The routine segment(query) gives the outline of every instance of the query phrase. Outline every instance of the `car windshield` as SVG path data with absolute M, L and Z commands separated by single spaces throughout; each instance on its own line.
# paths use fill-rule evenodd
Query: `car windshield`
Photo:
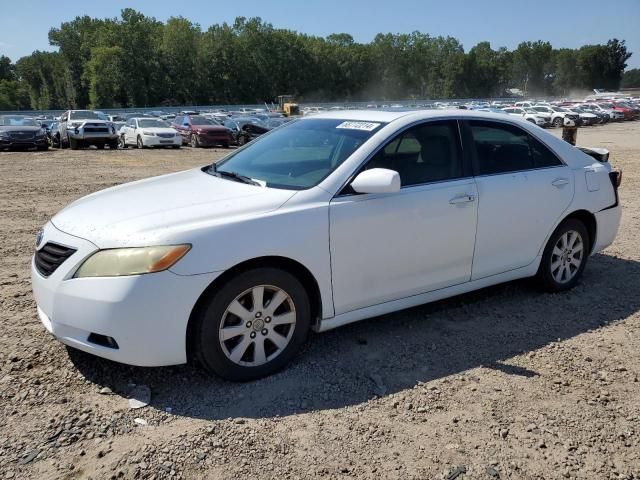
M 78 120 L 91 119 L 100 120 L 101 118 L 98 114 L 92 111 L 71 111 L 69 117 L 70 120 Z
M 33 118 L 17 116 L 0 116 L 0 126 L 39 126 Z
M 208 173 L 223 172 L 236 174 L 251 178 L 269 187 L 288 189 L 305 189 L 316 185 L 334 170 L 376 132 L 381 128 L 384 124 L 361 121 L 350 121 L 331 119 L 306 119 L 292 122 L 257 139 L 218 164 L 215 168 L 211 167 Z
M 213 120 L 200 116 L 190 116 L 192 125 L 218 125 L 218 123 Z
M 165 122 L 164 121 L 157 119 L 139 119 L 138 122 L 140 127 L 143 128 L 167 128 L 170 126 Z

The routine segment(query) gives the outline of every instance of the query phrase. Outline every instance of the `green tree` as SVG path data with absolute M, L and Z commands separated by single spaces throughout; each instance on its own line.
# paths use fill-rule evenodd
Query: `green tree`
M 636 69 L 631 69 L 624 72 L 621 83 L 621 88 L 640 88 L 640 68 L 634 68 Z
M 513 73 L 512 80 L 517 87 L 527 94 L 543 94 L 550 93 L 550 84 L 553 80 L 553 59 L 552 54 L 553 50 L 550 42 L 539 41 L 534 42 L 521 42 L 513 53 Z
M 119 100 L 126 98 L 123 94 L 123 63 L 122 59 L 123 53 L 121 47 L 97 47 L 92 50 L 90 59 L 85 68 L 85 76 L 89 89 L 90 107 L 95 109 L 100 108 L 111 108 L 123 106 Z
M 0 80 L 13 80 L 15 77 L 15 67 L 9 58 L 1 54 L 0 59 Z

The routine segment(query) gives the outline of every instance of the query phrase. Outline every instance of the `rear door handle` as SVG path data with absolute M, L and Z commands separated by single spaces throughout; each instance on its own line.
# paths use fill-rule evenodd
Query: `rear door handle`
M 556 178 L 552 183 L 552 185 L 559 188 L 569 184 L 569 179 L 565 178 Z
M 469 203 L 475 201 L 475 196 L 473 195 L 460 195 L 462 196 L 457 196 L 450 199 L 449 203 L 453 205 L 458 204 Z

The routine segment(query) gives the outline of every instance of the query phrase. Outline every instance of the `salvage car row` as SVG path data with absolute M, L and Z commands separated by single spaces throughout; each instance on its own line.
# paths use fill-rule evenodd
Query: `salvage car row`
M 102 112 L 87 110 L 69 110 L 56 119 L 52 117 L 31 117 L 19 115 L 0 115 L 0 149 L 27 148 L 45 150 L 50 147 L 76 149 L 93 146 L 101 150 L 107 146 L 111 149 L 134 147 L 141 148 L 157 147 L 178 148 L 187 145 L 193 147 L 221 147 L 240 146 L 292 119 L 280 113 L 261 109 L 242 109 L 236 112 L 218 111 L 205 112 L 183 111 L 174 115 L 159 111 L 148 113 L 129 113 L 125 115 L 108 115 Z M 454 102 L 423 105 L 410 105 L 408 109 L 432 109 L 455 108 L 518 116 L 541 128 L 560 127 L 566 124 L 578 126 L 590 126 L 615 121 L 636 120 L 640 118 L 640 98 L 601 98 L 596 100 L 547 102 L 543 101 L 495 102 L 480 102 L 461 104 Z M 306 107 L 301 111 L 304 116 L 316 115 L 326 110 L 321 107 Z M 408 108 L 401 105 L 381 106 L 391 111 Z M 344 110 L 350 107 L 332 107 L 332 110 Z M 378 109 L 379 105 L 370 105 L 367 109 Z
M 246 116 L 215 116 L 211 114 L 200 114 L 196 112 L 184 112 L 174 117 L 171 123 L 161 118 L 145 114 L 129 114 L 120 121 L 122 117 L 108 118 L 104 113 L 88 110 L 70 110 L 65 112 L 56 120 L 35 118 L 22 115 L 0 115 L 0 149 L 25 148 L 35 148 L 39 150 L 46 150 L 50 147 L 75 150 L 91 146 L 101 149 L 108 147 L 112 149 L 133 147 L 142 148 L 158 147 L 179 148 L 185 145 L 193 147 L 213 147 L 218 146 L 227 148 L 233 145 L 243 145 L 260 135 L 291 120 L 278 114 L 270 114 Z

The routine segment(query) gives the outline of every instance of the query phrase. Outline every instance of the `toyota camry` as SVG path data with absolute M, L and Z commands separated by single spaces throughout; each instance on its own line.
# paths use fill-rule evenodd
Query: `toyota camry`
M 320 331 L 519 278 L 534 277 L 546 291 L 568 290 L 578 282 L 590 256 L 613 243 L 621 216 L 617 193 L 622 174 L 611 168 L 606 150 L 576 148 L 523 119 L 481 112 L 436 110 L 415 112 L 351 111 L 324 113 L 293 121 L 266 134 L 211 165 L 113 187 L 79 199 L 55 215 L 38 234 L 32 265 L 32 281 L 38 314 L 46 329 L 64 344 L 112 360 L 140 366 L 162 366 L 196 361 L 212 372 L 231 380 L 246 381 L 269 375 L 291 361 L 311 330 Z

